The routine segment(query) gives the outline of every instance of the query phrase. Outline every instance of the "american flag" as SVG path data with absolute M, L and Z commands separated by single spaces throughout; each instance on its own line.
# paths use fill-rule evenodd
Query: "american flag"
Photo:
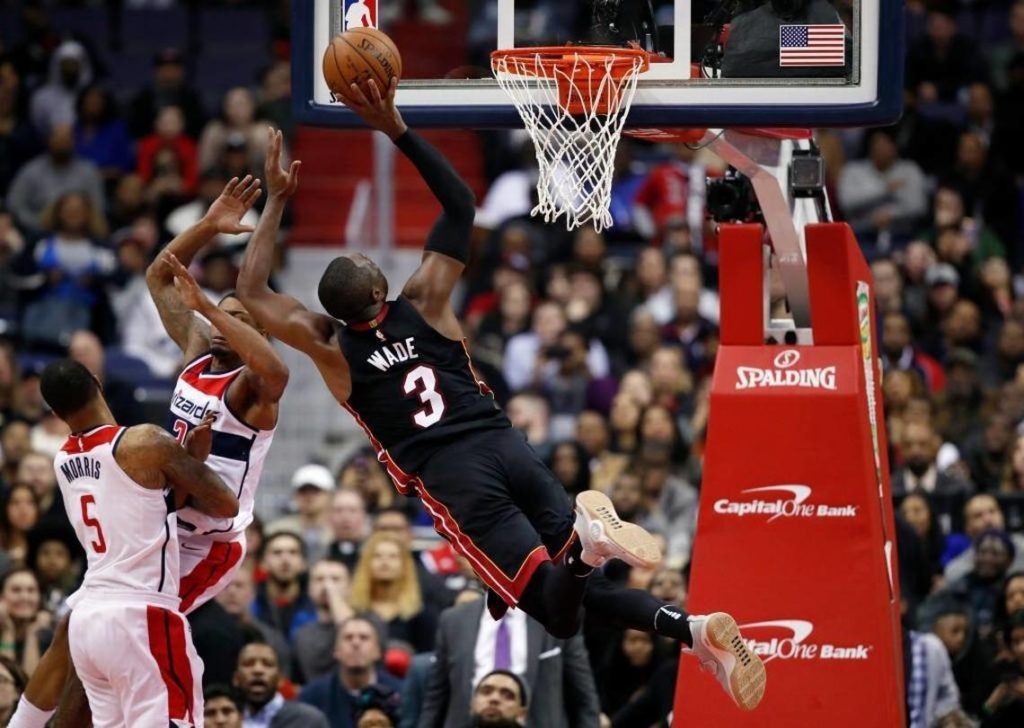
M 780 67 L 802 67 L 841 66 L 845 65 L 845 26 L 841 24 L 817 24 L 813 25 L 780 25 L 779 45 L 780 49 Z

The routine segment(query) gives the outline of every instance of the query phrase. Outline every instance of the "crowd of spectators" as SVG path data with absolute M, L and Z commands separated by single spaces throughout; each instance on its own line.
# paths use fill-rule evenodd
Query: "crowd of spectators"
M 853 226 L 874 272 L 894 494 L 898 515 L 909 677 L 926 682 L 907 692 L 911 726 L 1024 726 L 1024 195 L 1024 1 L 950 2 L 907 1 L 906 113 L 890 129 L 818 131 L 834 211 Z M 144 270 L 157 249 L 199 217 L 229 177 L 261 169 L 268 123 L 288 128 L 288 55 L 270 53 L 252 86 L 227 91 L 220 109 L 206 108 L 177 48 L 155 53 L 150 84 L 136 90 L 109 89 L 89 45 L 31 17 L 28 36 L 0 52 L 0 725 L 4 725 L 82 574 L 83 554 L 68 527 L 51 464 L 66 432 L 39 396 L 37 361 L 66 352 L 98 375 L 120 422 L 131 425 L 149 416 L 134 396 L 141 359 L 143 378 L 171 377 L 180 363 L 145 289 Z M 360 449 L 336 472 L 313 462 L 294 472 L 290 512 L 267 513 L 250 528 L 247 561 L 224 592 L 192 616 L 195 643 L 204 660 L 208 725 L 241 726 L 647 726 L 664 720 L 671 707 L 679 650 L 659 638 L 587 622 L 580 636 L 558 641 L 519 611 L 497 623 L 484 613 L 481 584 L 447 544 L 417 539 L 415 527 L 430 523 L 415 500 L 398 497 L 373 455 Z M 720 163 L 685 146 L 667 148 L 625 141 L 618 152 L 613 193 L 614 227 L 602 235 L 586 227 L 569 236 L 528 217 L 536 184 L 531 151 L 520 135 L 490 132 L 481 138 L 491 181 L 477 218 L 477 250 L 459 309 L 479 371 L 570 495 L 592 487 L 608 492 L 620 514 L 661 536 L 666 559 L 656 572 L 610 566 L 611 577 L 685 607 L 719 312 L 714 226 L 705 218 L 704 179 L 721 171 Z M 231 289 L 244 235 L 224 238 L 195 266 L 211 296 Z M 436 2 L 406 3 L 434 22 L 448 22 Z

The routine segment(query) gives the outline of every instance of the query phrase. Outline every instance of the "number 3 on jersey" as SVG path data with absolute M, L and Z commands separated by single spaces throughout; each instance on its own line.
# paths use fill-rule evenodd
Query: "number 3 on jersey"
M 434 369 L 425 365 L 421 365 L 408 372 L 403 383 L 403 389 L 406 396 L 418 395 L 420 400 L 425 406 L 413 413 L 412 418 L 414 424 L 424 429 L 436 424 L 442 419 L 445 409 L 445 400 L 437 388 L 438 384 L 437 377 Z

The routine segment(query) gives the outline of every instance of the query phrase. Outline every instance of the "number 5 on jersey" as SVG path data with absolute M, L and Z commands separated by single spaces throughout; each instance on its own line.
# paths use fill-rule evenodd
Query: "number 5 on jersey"
M 83 521 L 87 527 L 95 529 L 98 540 L 92 541 L 91 545 L 96 553 L 102 553 L 106 552 L 107 548 L 102 528 L 99 522 L 94 516 L 90 515 L 90 505 L 95 505 L 95 498 L 92 494 L 81 495 L 80 503 Z
M 443 396 L 437 388 L 438 384 L 435 370 L 429 366 L 421 365 L 408 372 L 403 383 L 403 390 L 406 396 L 418 395 L 419 399 L 425 406 L 412 414 L 412 420 L 415 425 L 424 429 L 436 424 L 442 419 L 445 409 L 445 401 Z

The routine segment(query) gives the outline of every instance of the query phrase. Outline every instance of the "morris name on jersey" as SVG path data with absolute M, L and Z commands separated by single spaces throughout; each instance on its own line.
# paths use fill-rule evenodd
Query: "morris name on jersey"
M 75 457 L 60 465 L 60 469 L 65 478 L 70 482 L 83 477 L 87 477 L 95 480 L 99 480 L 101 476 L 101 464 L 97 459 L 86 457 Z
M 366 361 L 372 366 L 383 372 L 393 365 L 411 360 L 420 359 L 415 350 L 415 337 L 407 337 L 404 342 L 398 342 L 387 344 L 371 354 Z

